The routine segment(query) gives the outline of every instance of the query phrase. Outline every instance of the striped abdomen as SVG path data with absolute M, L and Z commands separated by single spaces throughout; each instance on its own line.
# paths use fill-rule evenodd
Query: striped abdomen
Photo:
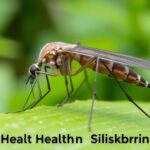
M 148 81 L 147 81 L 142 77 L 141 76 L 130 69 L 128 67 L 121 64 L 110 61 L 100 59 L 99 61 L 98 72 L 102 73 L 109 76 L 113 76 L 110 73 L 110 72 L 111 71 L 113 75 L 118 79 L 129 83 L 133 83 L 139 86 L 146 87 L 150 88 L 150 85 Z M 78 61 L 81 65 L 84 65 L 89 61 L 90 57 L 82 55 L 74 54 L 73 58 Z M 96 68 L 96 61 L 91 62 L 93 63 L 88 64 L 88 66 L 87 67 L 92 69 L 95 70 Z M 108 71 L 108 70 L 104 65 L 103 63 L 105 63 L 105 65 L 109 68 L 110 71 Z

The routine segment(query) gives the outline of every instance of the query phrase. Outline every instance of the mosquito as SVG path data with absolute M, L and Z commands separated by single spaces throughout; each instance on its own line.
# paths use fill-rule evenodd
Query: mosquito
M 26 103 L 22 111 L 29 109 L 31 109 L 35 106 L 49 93 L 51 89 L 50 85 L 49 76 L 56 76 L 60 74 L 64 76 L 66 87 L 67 93 L 67 97 L 62 103 L 62 105 L 68 102 L 69 98 L 73 93 L 74 89 L 71 77 L 76 75 L 83 71 L 85 75 L 85 81 L 90 88 L 87 78 L 86 68 L 89 68 L 95 71 L 95 77 L 93 82 L 92 95 L 92 103 L 89 118 L 88 125 L 88 129 L 91 130 L 91 125 L 93 112 L 93 108 L 96 97 L 96 85 L 98 73 L 101 73 L 111 77 L 115 80 L 118 85 L 123 93 L 131 103 L 135 105 L 139 110 L 149 118 L 150 118 L 150 115 L 143 110 L 128 94 L 124 89 L 119 80 L 129 83 L 135 84 L 142 87 L 150 88 L 150 83 L 143 78 L 142 76 L 127 67 L 129 66 L 138 67 L 150 70 L 150 61 L 135 57 L 117 53 L 104 50 L 96 49 L 92 48 L 84 47 L 79 44 L 71 44 L 60 42 L 52 42 L 44 45 L 39 54 L 39 57 L 37 63 L 33 64 L 29 67 L 29 77 L 27 83 L 30 82 L 33 86 L 31 91 L 29 95 L 29 98 L 33 90 L 35 83 L 38 88 L 39 97 L 33 101 L 30 105 L 26 107 Z M 47 85 L 47 91 L 43 95 L 41 90 L 38 77 L 41 73 L 45 76 Z M 71 68 L 73 60 L 77 61 L 80 65 L 80 66 L 77 70 L 73 72 Z M 69 91 L 68 83 L 70 82 L 71 90 Z M 69 81 L 68 80 L 69 77 Z

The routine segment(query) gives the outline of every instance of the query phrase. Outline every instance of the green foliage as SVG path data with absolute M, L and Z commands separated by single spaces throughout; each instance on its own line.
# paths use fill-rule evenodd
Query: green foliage
M 14 60 L 19 58 L 21 54 L 21 50 L 20 52 L 21 47 L 20 47 L 19 43 L 16 42 L 12 40 L 3 38 L 0 38 L 0 46 L 1 44 L 0 48 L 1 46 L 0 56 L 1 58 L 10 59 L 14 59 Z
M 121 135 L 119 134 L 124 134 L 127 136 L 139 136 L 140 133 L 143 136 L 149 135 L 150 131 L 149 124 L 150 126 L 150 120 L 146 117 L 136 108 L 132 104 L 128 102 L 106 102 L 102 101 L 95 103 L 93 118 L 92 123 L 92 132 L 88 132 L 88 122 L 90 109 L 91 105 L 91 101 L 81 102 L 77 101 L 77 102 L 64 105 L 63 107 L 45 106 L 40 106 L 22 113 L 18 113 L 0 114 L 0 134 L 8 134 L 14 136 L 21 136 L 24 134 L 29 134 L 34 138 L 36 134 L 40 135 L 43 134 L 46 136 L 57 136 L 57 134 L 69 134 L 73 136 L 82 136 L 84 140 L 84 144 L 39 144 L 35 144 L 33 139 L 33 145 L 27 144 L 20 145 L 16 144 L 1 144 L 0 149 L 10 149 L 14 150 L 19 149 L 59 149 L 64 150 L 62 149 L 68 150 L 72 149 L 81 150 L 93 149 L 95 150 L 99 148 L 106 149 L 121 149 L 125 150 L 130 149 L 134 149 L 138 150 L 143 149 L 148 150 L 150 145 L 144 144 L 129 144 L 125 145 L 115 144 L 90 144 L 90 137 L 93 133 L 96 134 L 107 134 L 110 136 L 116 134 Z M 149 110 L 150 104 L 140 103 L 145 110 Z
M 29 93 L 30 87 L 25 86 L 25 77 L 28 73 L 28 68 L 31 64 L 36 62 L 40 49 L 45 43 L 53 41 L 61 41 L 71 43 L 81 42 L 81 45 L 103 49 L 113 50 L 130 55 L 134 55 L 140 57 L 149 58 L 150 50 L 149 52 L 150 44 L 150 31 L 149 26 L 150 22 L 149 15 L 149 0 L 127 1 L 96 0 L 90 1 L 91 0 L 73 1 L 69 0 L 61 1 L 46 1 L 40 0 L 36 1 L 18 0 L 0 0 L 0 64 L 1 68 L 0 73 L 0 82 L 1 80 L 0 91 L 1 98 L 0 105 L 0 111 L 3 112 L 11 109 L 14 110 L 21 108 Z M 123 95 L 121 95 L 113 81 L 100 76 L 97 83 L 98 93 L 101 99 L 109 100 L 124 99 Z M 52 91 L 50 95 L 43 100 L 44 104 L 53 105 L 61 101 L 66 95 L 64 83 L 64 79 L 60 77 L 50 77 Z M 135 86 L 129 85 L 125 86 L 130 93 L 135 99 L 142 100 L 149 100 L 149 91 Z M 90 93 L 85 90 L 86 86 L 84 86 L 79 92 L 75 99 L 86 99 L 91 97 Z M 83 76 L 82 74 L 73 78 L 75 87 L 78 87 Z M 149 72 L 145 72 L 142 70 L 138 72 L 148 80 L 149 78 Z M 93 79 L 93 73 L 89 72 L 89 78 L 92 87 Z M 42 82 L 43 88 L 43 93 L 46 89 L 45 86 Z
M 0 33 L 4 33 L 4 32 L 7 28 L 9 26 L 9 22 L 10 23 L 17 12 L 19 8 L 19 1 L 17 0 L 12 0 L 14 1 L 10 0 L 1 0 L 0 3 L 0 20 L 1 18 L 0 25 Z

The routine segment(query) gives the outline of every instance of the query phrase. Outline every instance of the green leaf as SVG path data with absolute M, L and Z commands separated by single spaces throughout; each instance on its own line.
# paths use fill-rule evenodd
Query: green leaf
M 2 58 L 15 59 L 19 58 L 22 52 L 21 47 L 21 45 L 17 42 L 10 39 L 4 38 L 0 36 L 0 57 Z
M 0 21 L 1 19 L 0 24 L 0 33 L 4 31 L 10 23 L 15 15 L 19 9 L 19 0 L 12 0 L 14 1 L 10 0 L 1 0 L 0 3 Z
M 92 123 L 92 132 L 88 132 L 88 121 L 91 104 L 91 101 L 86 101 L 82 102 L 77 100 L 76 102 L 64 105 L 63 107 L 47 106 L 39 106 L 31 110 L 25 111 L 27 112 L 18 113 L 0 114 L 0 133 L 5 135 L 8 134 L 12 136 L 23 136 L 23 134 L 27 134 L 32 136 L 32 144 L 0 144 L 0 149 L 9 149 L 13 150 L 20 149 L 47 149 L 55 149 L 66 150 L 75 149 L 79 150 L 96 149 L 100 148 L 105 149 L 137 149 L 143 149 L 147 150 L 149 148 L 149 144 L 90 144 L 90 136 L 93 134 L 108 134 L 108 136 L 112 136 L 115 134 L 119 135 L 123 134 L 127 136 L 139 136 L 140 133 L 143 136 L 150 136 L 150 120 L 146 117 L 136 108 L 130 103 L 126 101 L 112 102 L 105 102 L 101 101 L 95 103 L 93 118 Z M 69 134 L 72 136 L 81 136 L 83 139 L 83 144 L 52 144 L 40 143 L 36 144 L 34 140 L 37 133 L 39 135 L 44 134 L 44 136 L 58 136 L 58 134 Z M 140 103 L 140 106 L 144 109 L 150 112 L 150 104 Z

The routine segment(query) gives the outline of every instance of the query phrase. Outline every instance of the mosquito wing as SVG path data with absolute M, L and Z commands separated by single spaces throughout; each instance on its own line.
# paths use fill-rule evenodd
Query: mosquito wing
M 117 53 L 104 50 L 97 49 L 91 48 L 83 47 L 79 45 L 77 45 L 73 47 L 66 46 L 66 49 L 65 50 L 69 52 L 76 53 L 78 54 L 85 55 L 93 57 L 99 57 L 100 59 L 104 59 L 110 61 L 111 61 L 125 65 L 136 67 L 138 67 L 150 70 L 150 61 L 135 57 L 127 55 Z

